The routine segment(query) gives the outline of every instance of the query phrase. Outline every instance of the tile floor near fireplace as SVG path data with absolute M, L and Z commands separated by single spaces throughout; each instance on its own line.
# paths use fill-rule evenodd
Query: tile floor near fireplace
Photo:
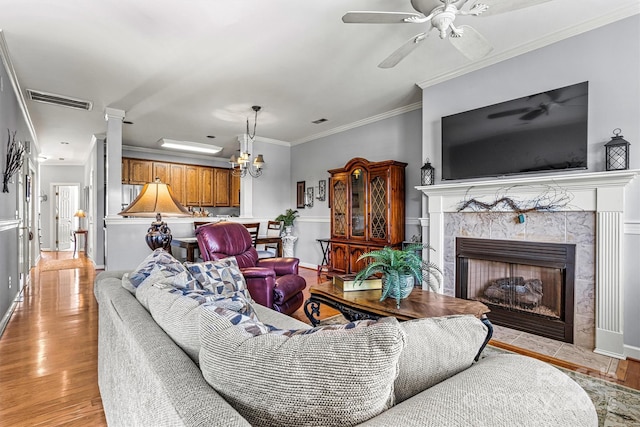
M 611 376 L 615 376 L 618 366 L 619 360 L 611 357 L 597 354 L 592 351 L 576 345 L 563 342 L 500 326 L 494 324 L 494 329 L 493 340 L 551 357 L 565 361 L 597 371 L 604 375 Z

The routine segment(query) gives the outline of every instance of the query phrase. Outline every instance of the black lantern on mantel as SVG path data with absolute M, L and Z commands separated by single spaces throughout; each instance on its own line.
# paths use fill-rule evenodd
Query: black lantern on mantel
M 605 144 L 606 156 L 606 171 L 617 170 L 625 170 L 629 168 L 629 151 L 630 143 L 620 135 L 621 131 L 620 127 L 613 130 L 614 135 L 609 142 Z
M 434 184 L 435 176 L 435 170 L 431 164 L 430 163 L 428 158 L 426 162 L 421 169 L 421 182 L 423 186 L 428 185 L 432 185 Z

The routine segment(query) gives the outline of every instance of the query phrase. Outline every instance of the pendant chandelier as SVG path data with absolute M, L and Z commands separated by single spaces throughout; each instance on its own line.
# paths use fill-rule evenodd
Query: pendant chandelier
M 249 152 L 249 146 L 252 146 L 255 139 L 258 113 L 262 108 L 259 106 L 251 106 L 255 114 L 254 121 L 253 134 L 250 133 L 249 128 L 249 120 L 247 117 L 246 126 L 246 133 L 242 139 L 239 139 L 240 148 L 238 157 L 232 155 L 229 161 L 232 167 L 232 175 L 237 176 L 244 177 L 248 175 L 254 178 L 261 176 L 263 171 L 262 169 L 265 163 L 262 154 L 258 154 L 252 161 L 251 155 Z

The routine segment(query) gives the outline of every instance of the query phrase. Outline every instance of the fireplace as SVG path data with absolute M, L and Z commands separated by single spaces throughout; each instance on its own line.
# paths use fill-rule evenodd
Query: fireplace
M 491 310 L 488 316 L 492 323 L 503 326 L 570 343 L 574 343 L 574 317 L 575 245 L 569 244 L 508 240 L 469 238 L 457 237 L 456 242 L 456 297 L 480 301 L 487 305 Z

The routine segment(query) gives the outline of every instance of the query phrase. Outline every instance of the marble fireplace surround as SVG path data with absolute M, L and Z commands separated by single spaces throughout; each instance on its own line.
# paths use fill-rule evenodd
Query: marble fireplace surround
M 421 221 L 423 240 L 436 250 L 429 253 L 431 260 L 445 268 L 445 285 L 442 291 L 451 295 L 454 291 L 454 270 L 451 263 L 455 263 L 455 236 L 491 238 L 576 243 L 577 257 L 576 271 L 581 288 L 580 295 L 576 294 L 576 345 L 594 348 L 595 353 L 624 359 L 623 326 L 623 289 L 622 285 L 624 250 L 623 241 L 625 197 L 624 188 L 639 172 L 626 170 L 620 171 L 534 176 L 495 179 L 483 181 L 449 182 L 437 185 L 415 187 L 426 196 Z M 502 197 L 507 197 L 522 205 L 543 195 L 556 192 L 567 195 L 570 200 L 551 212 L 533 212 L 525 214 L 525 222 L 521 224 L 515 220 L 517 215 L 505 204 L 488 211 L 468 209 L 457 212 L 462 202 L 473 199 L 490 204 Z

